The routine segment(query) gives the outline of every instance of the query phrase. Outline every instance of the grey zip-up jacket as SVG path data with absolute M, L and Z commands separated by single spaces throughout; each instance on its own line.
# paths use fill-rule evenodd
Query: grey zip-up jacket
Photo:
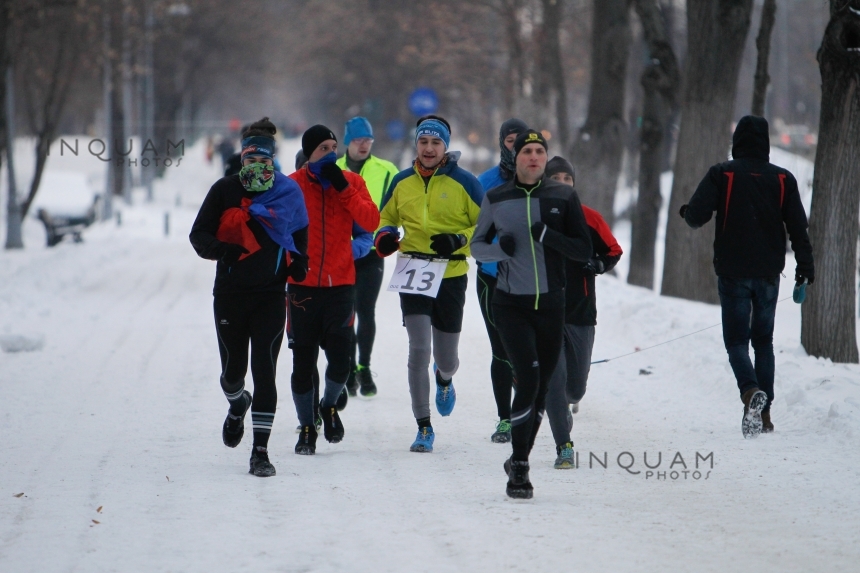
M 521 187 L 516 178 L 487 193 L 483 201 L 475 232 L 471 244 L 471 252 L 475 259 L 483 263 L 498 262 L 498 271 L 496 291 L 517 297 L 528 297 L 529 304 L 534 303 L 534 308 L 563 307 L 566 278 L 566 258 L 585 263 L 594 255 L 589 231 L 577 193 L 571 187 L 544 177 L 530 192 Z M 508 256 L 493 238 L 510 235 L 516 240 L 514 256 Z M 530 227 L 537 221 L 543 222 L 547 227 L 541 242 L 534 241 Z

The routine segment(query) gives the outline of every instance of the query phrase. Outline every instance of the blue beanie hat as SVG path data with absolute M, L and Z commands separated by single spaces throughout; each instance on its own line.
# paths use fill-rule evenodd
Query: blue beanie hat
M 366 138 L 374 139 L 371 123 L 365 117 L 357 116 L 349 120 L 345 124 L 344 141 L 344 145 L 348 145 L 353 139 Z
M 428 136 L 440 138 L 444 143 L 447 150 L 450 143 L 450 132 L 447 126 L 442 122 L 436 119 L 427 119 L 419 124 L 416 130 L 416 134 L 415 139 L 416 143 L 421 136 Z

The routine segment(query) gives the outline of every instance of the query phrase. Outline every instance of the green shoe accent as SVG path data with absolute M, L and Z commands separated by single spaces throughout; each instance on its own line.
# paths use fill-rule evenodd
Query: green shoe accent
M 575 468 L 575 463 L 573 447 L 573 442 L 567 442 L 561 446 L 557 446 L 557 452 L 558 456 L 554 464 L 554 469 L 571 469 Z
M 496 426 L 496 430 L 491 437 L 491 441 L 495 443 L 507 443 L 511 441 L 511 424 L 509 419 L 500 419 Z

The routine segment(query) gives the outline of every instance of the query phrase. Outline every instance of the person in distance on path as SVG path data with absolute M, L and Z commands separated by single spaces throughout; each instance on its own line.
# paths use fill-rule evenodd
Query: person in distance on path
M 556 445 L 557 457 L 554 466 L 557 470 L 574 468 L 573 445 L 570 434 L 573 421 L 572 413 L 578 412 L 579 402 L 585 394 L 594 341 L 597 311 L 596 302 L 595 277 L 613 269 L 623 253 L 608 225 L 598 212 L 582 204 L 583 213 L 588 226 L 594 251 L 593 258 L 584 264 L 568 260 L 566 266 L 564 338 L 558 364 L 549 382 L 546 401 L 546 412 Z M 566 159 L 556 156 L 547 163 L 546 176 L 554 180 L 574 188 L 575 180 L 575 169 Z
M 733 136 L 732 160 L 712 166 L 697 188 L 688 205 L 681 206 L 680 214 L 689 226 L 696 229 L 708 222 L 716 211 L 714 262 L 722 311 L 723 338 L 744 408 L 741 431 L 746 439 L 774 431 L 769 410 L 774 398 L 774 371 L 773 332 L 780 276 L 785 264 L 786 229 L 796 258 L 796 284 L 812 284 L 815 277 L 812 249 L 807 232 L 808 223 L 794 176 L 788 170 L 769 163 L 769 128 L 765 118 L 745 115 L 738 123 Z M 750 341 L 755 354 L 755 365 L 751 361 L 749 355 Z
M 481 262 L 498 262 L 498 279 L 494 295 L 493 310 L 498 331 L 518 379 L 512 406 L 512 457 L 504 463 L 508 477 L 507 496 L 530 499 L 534 492 L 529 477 L 529 455 L 543 415 L 547 387 L 558 360 L 563 337 L 566 274 L 565 261 L 569 259 L 585 264 L 594 256 L 590 235 L 578 196 L 572 188 L 545 177 L 548 144 L 540 132 L 529 130 L 518 135 L 515 143 L 516 175 L 513 180 L 487 193 L 483 202 L 477 227 L 471 244 L 474 257 Z
M 384 271 L 384 259 L 377 255 L 374 248 L 368 254 L 355 260 L 356 275 L 355 292 L 355 310 L 358 322 L 356 329 L 356 337 L 358 357 L 354 346 L 351 361 L 350 376 L 346 386 L 350 396 L 355 396 L 359 392 L 365 398 L 376 396 L 377 388 L 373 380 L 370 368 L 371 355 L 376 333 L 375 308 L 382 283 Z M 371 125 L 365 117 L 354 117 L 345 123 L 344 143 L 347 147 L 346 153 L 338 159 L 337 164 L 341 168 L 358 174 L 364 179 L 371 197 L 377 206 L 381 203 L 382 197 L 399 170 L 394 164 L 371 154 L 374 138 Z
M 494 432 L 491 436 L 491 441 L 495 443 L 506 443 L 511 441 L 511 400 L 514 381 L 514 373 L 497 330 L 492 310 L 493 295 L 497 279 L 497 263 L 478 263 L 476 286 L 480 307 L 490 341 L 492 354 L 490 376 L 499 419 Z M 516 169 L 513 148 L 517 136 L 529 128 L 525 122 L 516 118 L 510 118 L 501 125 L 499 135 L 500 163 L 481 174 L 478 179 L 486 192 L 513 179 Z
M 368 192 L 363 179 L 357 174 L 343 171 L 336 164 L 337 141 L 333 132 L 325 126 L 315 124 L 302 135 L 302 149 L 308 163 L 289 176 L 299 185 L 304 196 L 309 218 L 308 241 L 309 271 L 305 278 L 289 280 L 288 335 L 289 345 L 293 352 L 292 393 L 301 429 L 295 451 L 301 455 L 314 455 L 316 448 L 317 432 L 315 422 L 316 385 L 318 381 L 317 362 L 320 347 L 324 350 L 328 364 L 324 377 L 325 386 L 319 405 L 326 440 L 336 444 L 343 439 L 344 431 L 337 409 L 337 402 L 344 390 L 349 374 L 349 364 L 353 345 L 355 260 L 369 251 L 372 238 L 368 230 L 375 229 L 379 221 L 379 213 Z M 352 239 L 366 235 L 366 242 Z
M 222 441 L 229 447 L 236 447 L 243 437 L 245 414 L 251 409 L 254 439 L 249 472 L 261 477 L 275 476 L 275 467 L 269 462 L 267 446 L 277 406 L 275 369 L 283 337 L 286 314 L 285 290 L 287 279 L 302 280 L 307 272 L 308 217 L 301 191 L 294 181 L 274 170 L 273 161 L 275 127 L 266 117 L 243 131 L 241 159 L 242 167 L 238 174 L 224 177 L 214 184 L 204 200 L 190 233 L 191 244 L 202 259 L 218 260 L 214 290 L 214 314 L 222 368 L 220 383 L 230 407 L 222 429 Z M 249 342 L 251 348 L 250 361 L 254 384 L 254 395 L 245 389 Z
M 428 373 L 431 356 L 435 359 L 436 407 L 441 417 L 450 415 L 457 400 L 452 378 L 459 367 L 458 347 L 466 295 L 469 247 L 469 240 L 474 232 L 484 191 L 475 176 L 458 166 L 459 152 L 449 152 L 450 126 L 443 118 L 430 115 L 418 120 L 416 134 L 417 157 L 411 167 L 400 172 L 393 180 L 381 203 L 381 222 L 376 234 L 375 244 L 379 257 L 386 257 L 400 250 L 418 257 L 448 259 L 437 296 L 433 298 L 419 294 L 400 293 L 401 308 L 409 342 L 407 373 L 413 411 L 418 427 L 418 433 L 410 448 L 412 452 L 432 452 L 435 436 L 430 420 L 430 379 Z M 404 235 L 401 241 L 399 227 L 403 227 Z

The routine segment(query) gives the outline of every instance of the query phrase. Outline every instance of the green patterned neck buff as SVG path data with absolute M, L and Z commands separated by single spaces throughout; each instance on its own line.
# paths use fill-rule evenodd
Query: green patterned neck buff
M 263 163 L 256 162 L 251 164 L 243 166 L 239 173 L 240 180 L 245 189 L 249 192 L 261 192 L 269 190 L 274 184 L 274 165 L 267 165 Z

